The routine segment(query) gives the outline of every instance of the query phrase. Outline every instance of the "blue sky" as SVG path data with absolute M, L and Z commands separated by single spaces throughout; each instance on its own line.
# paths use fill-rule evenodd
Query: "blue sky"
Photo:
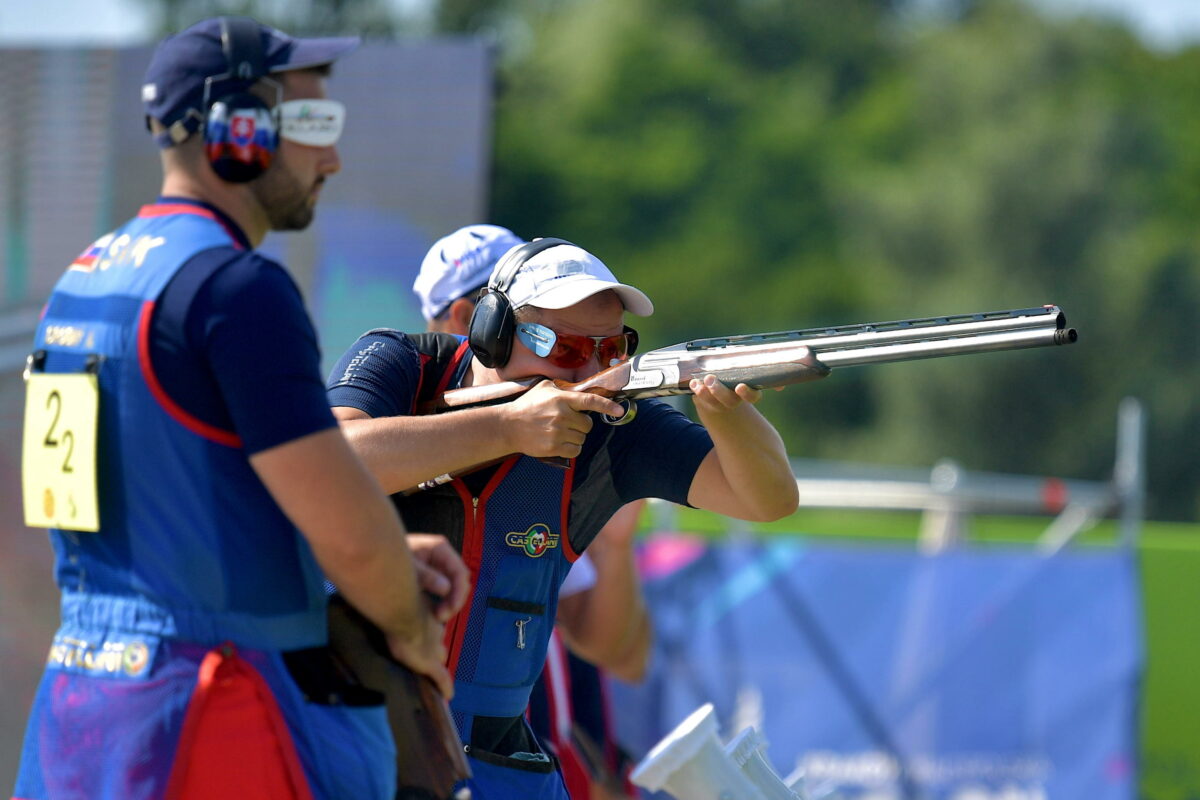
M 147 13 L 146 4 L 137 0 L 37 0 L 30 2 L 7 0 L 0 9 L 0 43 L 13 45 L 86 43 L 109 44 L 133 44 L 147 41 L 151 36 L 151 21 Z
M 1123 18 L 1129 21 L 1151 42 L 1168 48 L 1191 42 L 1200 41 L 1200 1 L 1196 0 L 1034 0 L 1036 5 L 1067 13 L 1093 12 Z
M 144 0 L 37 0 L 30 2 L 7 0 L 0 10 L 0 44 L 90 43 L 129 44 L 144 42 L 150 38 L 151 23 Z M 1065 13 L 1097 12 L 1128 19 L 1150 42 L 1167 47 L 1200 40 L 1200 0 L 1033 0 L 1039 5 Z M 419 5 L 423 0 L 391 0 L 401 6 Z

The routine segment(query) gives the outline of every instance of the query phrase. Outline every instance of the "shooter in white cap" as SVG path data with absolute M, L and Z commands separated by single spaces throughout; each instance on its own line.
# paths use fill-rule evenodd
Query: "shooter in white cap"
M 610 427 L 591 415 L 624 416 L 622 406 L 598 395 L 563 389 L 544 379 L 512 401 L 423 415 L 433 399 L 450 390 L 533 378 L 578 382 L 633 355 L 638 334 L 625 324 L 625 313 L 648 316 L 654 307 L 644 292 L 620 282 L 596 256 L 562 239 L 541 239 L 511 248 L 497 264 L 474 311 L 467 339 L 441 334 L 408 335 L 392 330 L 372 330 L 343 355 L 329 384 L 329 399 L 348 439 L 386 491 L 392 493 L 408 527 L 442 533 L 460 551 L 472 574 L 471 598 L 447 625 L 448 666 L 455 681 L 452 709 L 474 773 L 468 784 L 477 800 L 507 797 L 567 798 L 561 775 L 528 727 L 524 713 L 545 657 L 563 581 L 572 565 L 618 508 L 642 497 L 658 497 L 747 520 L 775 520 L 795 511 L 798 491 L 780 436 L 754 406 L 762 393 L 743 384 L 727 388 L 710 375 L 690 385 L 701 425 L 658 400 L 642 400 L 629 424 Z M 409 491 L 441 474 L 447 479 L 422 491 Z

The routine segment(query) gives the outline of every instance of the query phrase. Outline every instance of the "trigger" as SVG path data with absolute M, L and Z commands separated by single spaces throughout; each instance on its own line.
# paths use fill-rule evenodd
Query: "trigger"
M 624 407 L 625 411 L 620 417 L 616 417 L 606 414 L 601 415 L 605 422 L 611 425 L 615 426 L 627 424 L 635 418 L 637 410 L 636 402 L 630 400 L 618 401 Z

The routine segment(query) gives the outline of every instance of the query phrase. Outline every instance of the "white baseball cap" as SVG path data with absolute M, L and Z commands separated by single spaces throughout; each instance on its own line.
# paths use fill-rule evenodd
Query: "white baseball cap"
M 461 228 L 435 242 L 424 257 L 419 273 L 412 287 L 420 301 L 422 314 L 428 322 L 440 315 L 456 300 L 485 285 L 500 257 L 511 248 L 525 243 L 507 228 L 486 224 L 475 224 Z
M 536 253 L 523 263 L 509 282 L 506 294 L 514 309 L 529 306 L 550 309 L 567 308 L 601 291 L 612 290 L 618 295 L 627 311 L 638 316 L 650 316 L 654 309 L 652 302 L 641 290 L 619 282 L 603 262 L 578 246 L 560 243 Z

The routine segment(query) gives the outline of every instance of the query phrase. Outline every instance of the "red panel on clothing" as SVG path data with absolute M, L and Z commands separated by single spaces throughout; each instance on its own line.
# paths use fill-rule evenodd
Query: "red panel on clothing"
M 416 415 L 417 411 L 418 400 L 421 395 L 421 391 L 424 381 L 427 364 L 432 360 L 432 356 L 420 352 L 419 357 L 420 366 L 418 372 L 418 379 L 416 388 L 413 394 L 412 402 L 409 409 L 409 415 Z
M 464 340 L 459 346 L 442 376 L 434 394 L 436 398 L 446 392 L 449 381 L 457 370 L 460 363 L 469 348 L 469 340 Z
M 543 683 L 547 699 L 547 711 L 550 721 L 550 741 L 546 743 L 559 761 L 565 785 L 571 800 L 589 800 L 591 779 L 589 770 L 571 738 L 571 722 L 574 716 L 571 698 L 571 685 L 566 653 L 557 630 L 553 630 L 548 645 Z
M 564 554 L 569 563 L 573 563 L 578 559 L 580 554 L 576 553 L 570 543 L 568 521 L 573 483 L 577 459 L 572 458 L 564 480 L 561 506 L 560 539 L 562 543 Z
M 482 562 L 484 521 L 487 500 L 517 462 L 520 456 L 511 456 L 501 463 L 479 497 L 477 508 L 473 503 L 473 498 L 466 486 L 459 478 L 451 482 L 464 504 L 467 523 L 464 532 L 461 556 L 471 575 L 471 588 L 463 607 L 447 627 L 444 640 L 448 653 L 447 665 L 452 677 L 455 673 L 468 626 L 475 588 Z
M 201 664 L 196 688 L 189 703 L 165 800 L 205 800 L 218 797 L 251 798 L 258 800 L 314 800 L 285 722 L 269 686 L 253 666 L 238 657 L 232 645 L 225 644 L 209 652 Z
M 168 414 L 187 429 L 213 442 L 230 447 L 241 448 L 243 443 L 237 434 L 213 426 L 188 413 L 166 393 L 154 371 L 150 356 L 150 338 L 151 322 L 155 305 L 153 301 L 146 301 L 142 307 L 138 328 L 137 352 L 142 374 L 153 397 Z

